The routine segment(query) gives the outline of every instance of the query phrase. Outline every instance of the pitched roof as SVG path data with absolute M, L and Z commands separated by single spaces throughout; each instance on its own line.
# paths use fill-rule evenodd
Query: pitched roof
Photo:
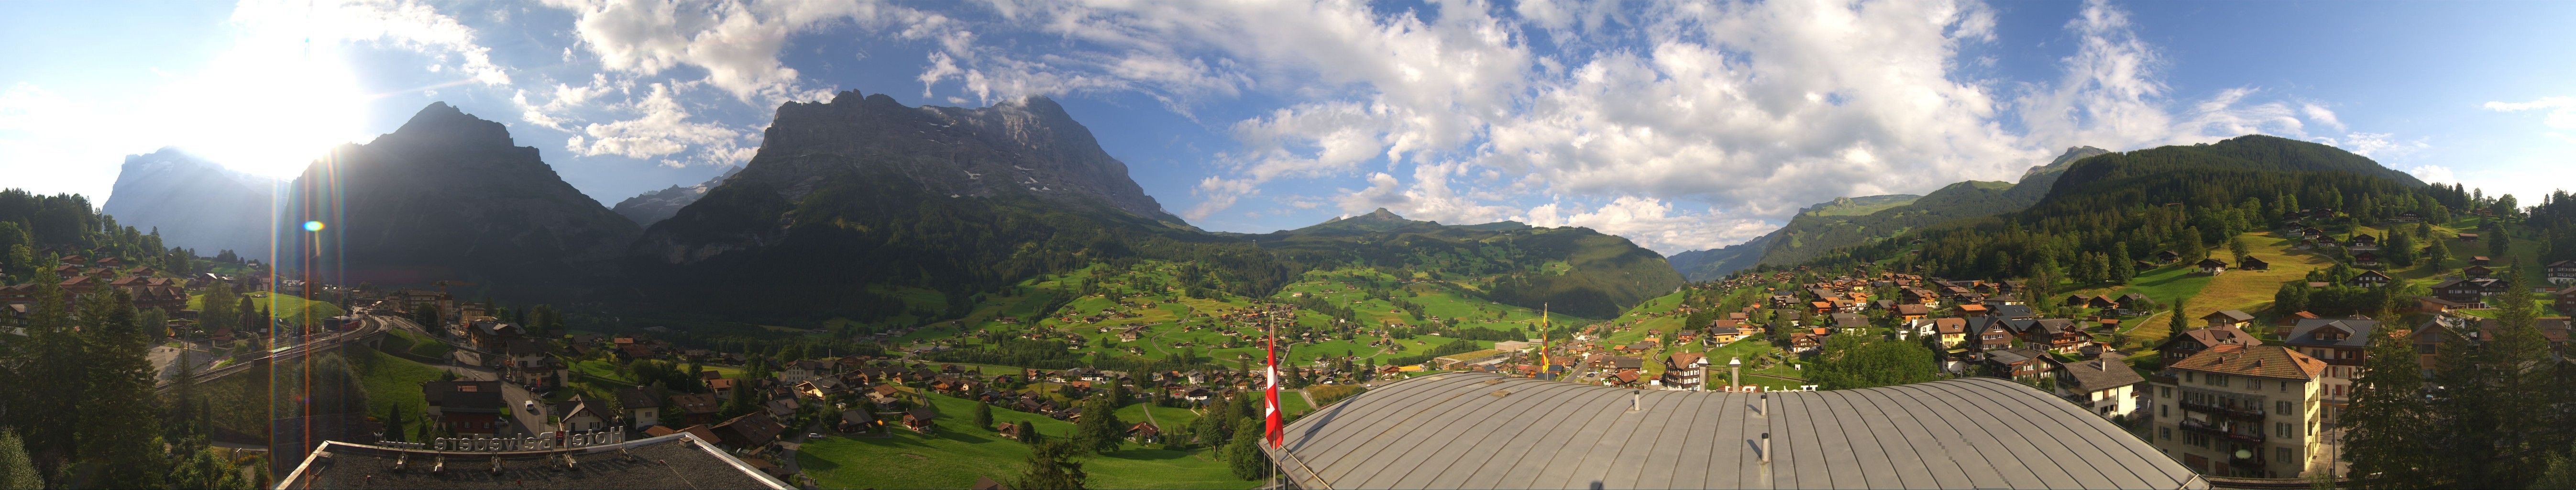
M 2284 342 L 2289 345 L 2306 346 L 2322 346 L 2367 347 L 2371 334 L 2381 322 L 2376 320 L 2360 319 L 2304 319 L 2295 324 Z M 2344 333 L 2339 340 L 2320 340 L 2315 338 L 2317 333 L 2339 330 Z
M 2209 488 L 2208 482 L 2106 420 L 2044 392 L 2001 379 L 1967 378 L 1877 388 L 1768 394 L 1620 389 L 1471 372 L 1411 378 L 1378 387 L 1285 426 L 1283 445 L 1270 451 L 1290 480 L 1304 488 L 1574 488 L 1594 484 L 1607 488 Z M 1758 448 L 1764 433 L 1771 438 L 1770 462 Z M 1964 424 L 1953 420 L 2012 420 L 2016 423 Z
M 2240 310 L 2229 309 L 2225 310 L 2216 311 L 2202 317 L 2202 319 L 2219 318 L 2232 322 L 2247 322 L 2253 320 L 2253 316 Z
M 2212 346 L 2206 350 L 2176 362 L 2169 367 L 2176 369 L 2223 374 L 2283 379 L 2313 380 L 2323 373 L 2326 363 L 2282 346 L 2273 346 L 2224 344 Z
M 2195 329 L 2184 332 L 2184 337 L 2192 339 L 2206 346 L 2229 345 L 2262 345 L 2262 340 L 2233 326 L 2218 327 Z
M 2084 391 L 2095 391 L 2146 382 L 2144 378 L 2126 364 L 2121 361 L 2122 357 L 2116 353 L 2105 353 L 2100 359 L 2073 362 L 2049 361 L 2057 366 L 2056 370 L 2067 375 L 2069 387 Z

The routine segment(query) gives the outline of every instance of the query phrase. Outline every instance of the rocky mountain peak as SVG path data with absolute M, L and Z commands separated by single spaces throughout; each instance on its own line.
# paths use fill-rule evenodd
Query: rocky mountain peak
M 509 147 L 516 146 L 505 124 L 479 118 L 464 112 L 460 109 L 442 102 L 433 102 L 417 113 L 395 131 L 381 138 L 432 144 Z
M 904 105 L 888 95 L 844 91 L 824 103 L 791 102 L 781 106 L 759 152 L 741 173 L 747 183 L 769 187 L 790 200 L 800 199 L 820 183 L 848 173 L 891 173 L 936 195 L 966 197 L 1028 196 L 1055 202 L 1087 206 L 1102 204 L 1157 221 L 1180 223 L 1129 178 L 1127 166 L 1102 150 L 1088 128 L 1073 120 L 1058 103 L 1043 97 L 1031 97 L 980 108 Z

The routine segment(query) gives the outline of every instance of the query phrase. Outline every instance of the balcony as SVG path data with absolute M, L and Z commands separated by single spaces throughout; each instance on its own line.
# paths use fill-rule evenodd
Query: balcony
M 2186 410 L 2205 412 L 2235 418 L 2249 420 L 2261 420 L 2266 414 L 2265 410 L 2257 403 L 2234 404 L 2234 403 L 2225 404 L 2191 401 L 2186 400 L 2178 403 Z
M 2222 422 L 2214 423 L 2188 419 L 2183 419 L 2178 424 L 2187 431 L 2203 433 L 2218 436 L 2230 441 L 2251 444 L 2261 444 L 2267 440 L 2267 436 L 2260 432 L 2246 433 L 2233 430 L 2239 424 L 2231 422 Z

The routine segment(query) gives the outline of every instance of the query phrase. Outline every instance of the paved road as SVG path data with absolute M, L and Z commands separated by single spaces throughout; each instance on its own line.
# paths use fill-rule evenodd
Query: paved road
M 798 485 L 802 488 L 814 488 L 807 483 L 799 465 L 796 447 L 806 442 L 804 436 L 808 433 L 821 433 L 822 423 L 831 417 L 818 417 L 804 430 L 789 434 L 788 438 L 792 445 L 781 453 L 783 471 L 794 479 L 790 484 Z

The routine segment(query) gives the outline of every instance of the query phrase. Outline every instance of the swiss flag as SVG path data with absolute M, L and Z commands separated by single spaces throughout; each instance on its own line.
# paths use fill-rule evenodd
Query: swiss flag
M 1279 385 L 1278 368 L 1276 364 L 1276 341 L 1274 336 L 1269 339 L 1266 364 L 1267 368 L 1267 392 L 1265 408 L 1266 427 L 1264 436 L 1274 448 L 1279 447 L 1282 442 L 1281 416 L 1279 408 Z

